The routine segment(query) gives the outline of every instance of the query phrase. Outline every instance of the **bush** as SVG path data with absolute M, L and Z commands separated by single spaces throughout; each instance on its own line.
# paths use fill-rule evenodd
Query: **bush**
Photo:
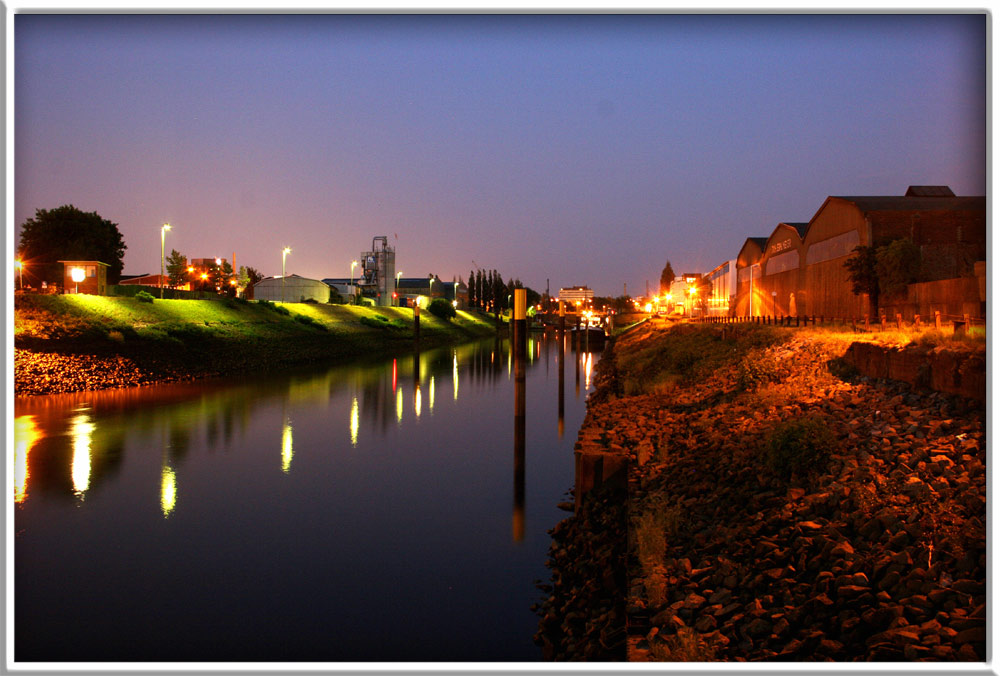
M 300 314 L 296 314 L 293 319 L 299 323 L 316 328 L 320 330 L 327 331 L 328 329 L 326 325 L 309 316 Z
M 256 302 L 265 308 L 283 316 L 290 316 L 291 314 L 287 307 L 262 299 Z
M 377 329 L 401 331 L 409 329 L 407 324 L 399 320 L 390 321 L 389 319 L 381 315 L 375 315 L 373 316 L 364 316 L 360 317 L 359 321 L 362 325 Z
M 429 306 L 428 309 L 431 313 L 440 318 L 445 320 L 449 320 L 457 316 L 456 310 L 452 303 L 442 298 L 437 298 L 432 301 Z
M 136 293 L 134 297 L 139 301 L 144 303 L 148 303 L 152 304 L 154 301 L 154 296 L 145 291 L 141 291 Z
M 818 417 L 809 417 L 780 423 L 766 439 L 764 450 L 764 464 L 775 474 L 787 478 L 794 474 L 804 474 L 825 468 L 836 440 L 826 423 Z

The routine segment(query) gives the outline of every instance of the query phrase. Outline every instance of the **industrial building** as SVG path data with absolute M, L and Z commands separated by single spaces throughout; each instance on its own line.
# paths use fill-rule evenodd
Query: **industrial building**
M 917 314 L 928 317 L 937 310 L 946 315 L 985 316 L 986 201 L 984 196 L 958 197 L 946 186 L 911 186 L 903 196 L 829 196 L 808 223 L 779 223 L 768 238 L 754 237 L 746 239 L 735 261 L 737 281 L 730 314 L 737 316 L 774 316 L 807 315 L 849 318 L 860 318 L 873 313 L 867 295 L 854 295 L 845 262 L 858 246 L 881 246 L 902 238 L 910 239 L 920 250 L 921 281 L 910 285 L 905 298 L 879 298 L 880 310 L 910 320 Z
M 562 301 L 567 304 L 567 307 L 572 306 L 585 306 L 592 303 L 594 295 L 593 290 L 586 286 L 560 287 L 558 300 Z
M 330 299 L 330 287 L 322 281 L 302 277 L 292 274 L 283 278 L 279 276 L 261 279 L 253 287 L 253 299 L 260 300 L 291 302 L 299 302 L 314 301 L 320 303 L 328 303 Z

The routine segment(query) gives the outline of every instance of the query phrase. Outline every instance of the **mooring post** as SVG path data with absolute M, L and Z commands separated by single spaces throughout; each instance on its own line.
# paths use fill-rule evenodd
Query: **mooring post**
M 524 357 L 526 350 L 526 338 L 527 334 L 526 317 L 526 288 L 514 289 L 514 305 L 512 319 L 512 324 L 513 336 L 515 343 L 515 357 Z
M 560 342 L 564 339 L 566 330 L 565 325 L 565 308 L 563 300 L 559 300 L 558 306 L 559 324 L 558 323 L 559 328 Z
M 413 309 L 414 327 L 414 341 L 418 343 L 420 339 L 420 309 L 419 305 L 415 300 Z
M 515 542 L 523 541 L 525 532 L 525 428 L 526 402 L 525 391 L 526 379 L 525 370 L 527 335 L 526 316 L 526 288 L 514 289 L 512 321 L 514 339 L 515 401 L 514 430 L 515 450 L 514 467 L 515 471 L 514 492 L 514 503 L 512 521 L 512 535 Z

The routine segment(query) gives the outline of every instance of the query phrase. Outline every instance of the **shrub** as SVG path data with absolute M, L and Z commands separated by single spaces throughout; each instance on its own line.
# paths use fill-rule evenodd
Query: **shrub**
M 323 331 L 327 331 L 328 329 L 326 325 L 318 321 L 314 318 L 308 315 L 296 314 L 293 319 L 299 323 L 316 328 Z
M 775 474 L 787 478 L 794 474 L 804 474 L 825 468 L 836 440 L 826 423 L 818 417 L 808 417 L 781 423 L 770 433 L 765 442 L 764 453 L 764 464 Z
M 431 313 L 440 318 L 445 320 L 449 320 L 457 315 L 455 307 L 448 301 L 442 298 L 437 298 L 432 301 L 429 306 L 428 309 Z
M 154 296 L 145 291 L 141 291 L 136 293 L 134 297 L 139 301 L 144 303 L 148 303 L 152 304 L 154 301 Z
M 118 343 L 124 343 L 124 335 L 119 330 L 113 330 L 108 332 L 108 338 L 112 341 Z
M 708 643 L 693 629 L 689 627 L 681 627 L 675 635 L 665 638 L 660 642 L 654 642 L 651 646 L 651 652 L 654 659 L 658 661 L 707 662 L 716 660 L 716 648 Z
M 290 316 L 290 312 L 287 307 L 262 299 L 257 301 L 261 305 L 267 309 L 272 311 L 280 315 L 286 316 Z

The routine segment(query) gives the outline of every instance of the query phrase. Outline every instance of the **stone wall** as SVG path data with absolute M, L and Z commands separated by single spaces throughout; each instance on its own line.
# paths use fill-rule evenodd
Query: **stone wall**
M 871 377 L 902 381 L 915 386 L 982 401 L 986 399 L 986 362 L 985 347 L 961 350 L 938 347 L 934 348 L 916 346 L 901 348 L 895 348 L 869 343 L 856 342 L 852 344 L 845 355 L 845 359 L 856 367 L 861 374 Z

